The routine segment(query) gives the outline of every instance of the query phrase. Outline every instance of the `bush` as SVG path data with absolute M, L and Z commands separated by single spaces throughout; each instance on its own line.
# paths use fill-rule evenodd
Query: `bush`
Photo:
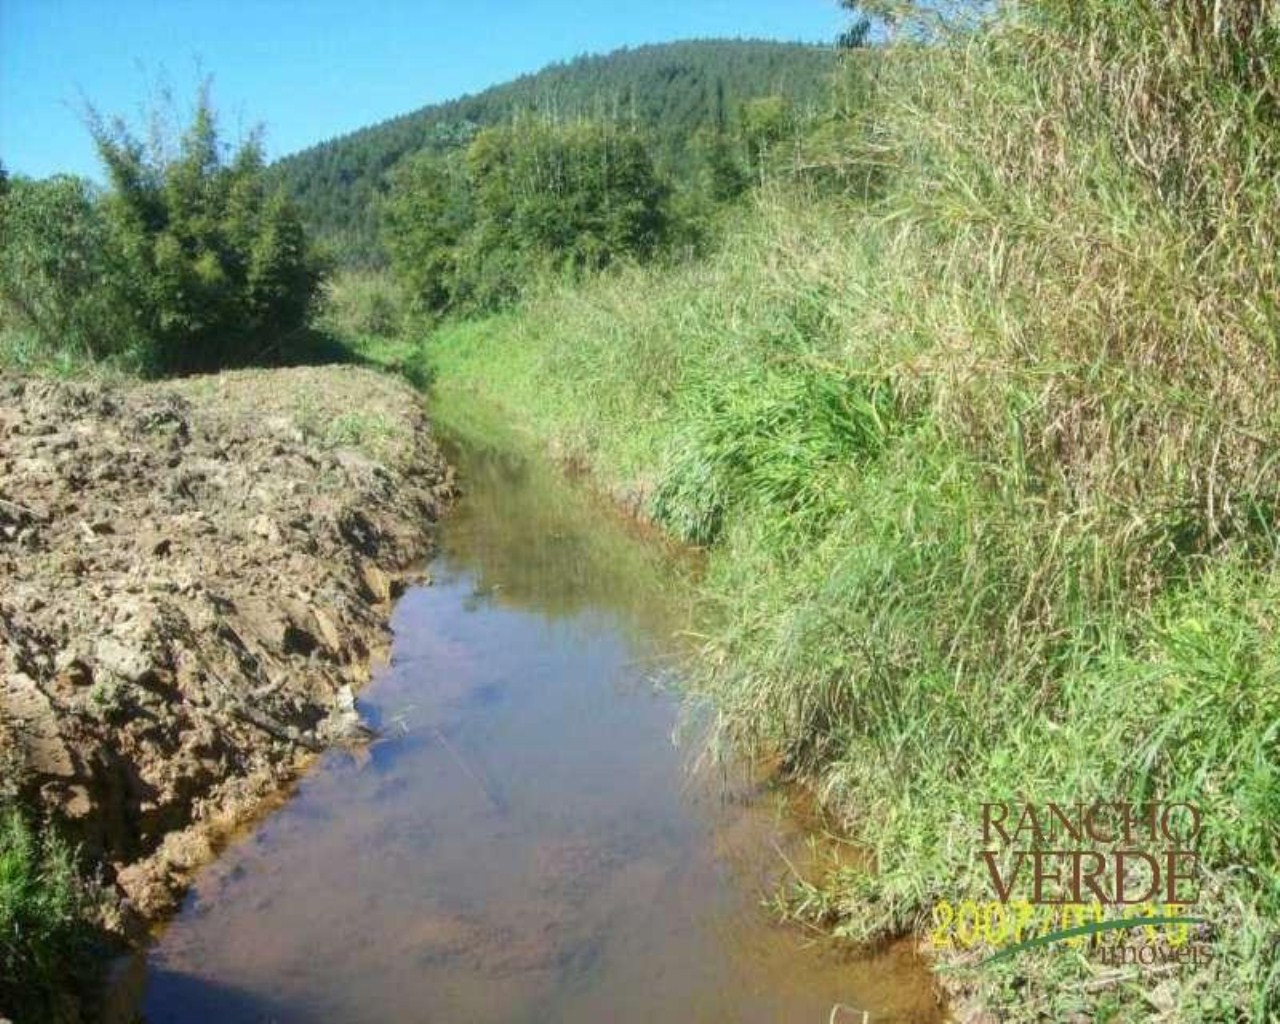
M 15 178 L 0 198 L 0 303 L 6 328 L 19 330 L 35 340 L 41 349 L 90 360 L 99 360 L 137 351 L 144 341 L 136 310 L 137 295 L 114 224 L 105 214 L 99 193 L 86 181 L 68 176 L 59 176 L 43 181 Z
M 314 323 L 317 328 L 343 339 L 356 339 L 368 337 L 395 339 L 401 336 L 405 327 L 406 310 L 401 288 L 387 273 L 374 271 L 351 271 L 336 275 L 326 282 L 316 309 Z
M 308 318 L 322 280 L 322 266 L 308 243 L 295 210 L 281 192 L 268 192 L 259 139 L 249 137 L 228 160 L 206 90 L 201 91 L 191 123 L 174 145 L 163 139 L 144 146 L 121 121 L 108 124 L 92 114 L 91 128 L 111 186 L 105 193 L 78 179 L 62 176 L 43 181 L 5 178 L 0 194 L 3 247 L 0 251 L 0 307 L 6 332 L 6 358 L 59 363 L 125 358 L 158 371 L 191 372 L 258 362 L 288 361 L 292 348 L 306 348 Z
M 382 210 L 384 239 L 395 272 L 416 305 L 428 311 L 493 309 L 509 303 L 545 275 L 575 276 L 625 260 L 648 260 L 667 244 L 671 231 L 670 188 L 657 173 L 641 138 L 606 123 L 590 122 L 558 125 L 527 118 L 479 133 L 461 160 L 457 154 L 439 156 L 425 151 L 395 169 Z

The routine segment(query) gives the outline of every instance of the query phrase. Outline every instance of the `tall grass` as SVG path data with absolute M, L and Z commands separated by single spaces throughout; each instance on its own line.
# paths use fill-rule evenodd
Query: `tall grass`
M 651 514 L 678 535 L 713 549 L 707 591 L 718 612 L 697 689 L 717 707 L 723 740 L 780 751 L 793 774 L 812 783 L 874 857 L 874 873 L 841 870 L 794 904 L 854 938 L 922 928 L 936 899 L 991 898 L 975 855 L 981 801 L 1192 800 L 1204 813 L 1205 900 L 1197 910 L 1213 921 L 1214 962 L 1196 972 L 1109 978 L 1079 952 L 1027 956 L 959 985 L 1018 1019 L 1275 1020 L 1280 1014 L 1280 579 L 1276 572 L 1280 452 L 1280 21 L 1266 4 L 1047 2 L 1012 5 L 976 33 L 854 58 L 844 91 L 867 101 L 817 130 L 801 167 L 823 166 L 822 181 L 773 190 L 707 263 L 671 271 L 632 271 L 541 298 L 505 318 L 447 329 L 432 341 L 441 387 L 481 390 L 613 482 L 644 490 Z
M 346 271 L 329 278 L 324 284 L 312 320 L 312 327 L 344 339 L 357 339 L 373 337 L 388 339 L 400 338 L 406 330 L 407 303 L 401 289 L 388 273 L 375 271 Z

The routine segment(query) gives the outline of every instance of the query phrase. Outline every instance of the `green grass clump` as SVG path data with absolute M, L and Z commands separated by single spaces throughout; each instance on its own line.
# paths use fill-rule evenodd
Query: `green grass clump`
M 406 326 L 406 303 L 400 288 L 388 273 L 373 271 L 348 271 L 331 277 L 325 282 L 312 321 L 314 328 L 341 338 L 365 338 L 398 339 L 404 334 Z
M 81 963 L 87 947 L 86 915 L 90 905 L 90 895 L 78 872 L 73 851 L 52 831 L 36 832 L 17 809 L 0 807 L 0 1008 L 19 1021 L 54 1020 L 64 1011 L 75 965 Z
M 1027 955 L 959 983 L 1015 1019 L 1275 1020 L 1280 1013 L 1280 576 L 1276 575 L 1280 492 L 1280 236 L 1280 24 L 1265 6 L 1044 1 L 1011 6 L 977 30 L 852 57 L 840 93 L 861 99 L 814 132 L 824 178 L 767 191 L 709 261 L 671 270 L 629 270 L 541 296 L 505 317 L 441 329 L 430 343 L 440 388 L 486 392 L 531 430 L 595 467 L 607 483 L 641 489 L 657 522 L 712 551 L 706 589 L 716 626 L 694 688 L 717 708 L 723 742 L 780 753 L 793 775 L 811 783 L 872 855 L 875 871 L 836 870 L 819 888 L 800 892 L 791 908 L 856 938 L 927 928 L 935 901 L 992 898 L 977 855 L 982 801 L 1192 800 L 1203 810 L 1204 897 L 1196 911 L 1213 921 L 1214 962 L 1199 970 L 1109 978 L 1080 950 Z
M 337 361 L 349 361 L 399 373 L 420 389 L 430 385 L 430 373 L 421 339 L 422 321 L 410 312 L 403 291 L 387 271 L 343 271 L 328 280 L 310 325 L 311 332 L 332 350 L 331 358 Z

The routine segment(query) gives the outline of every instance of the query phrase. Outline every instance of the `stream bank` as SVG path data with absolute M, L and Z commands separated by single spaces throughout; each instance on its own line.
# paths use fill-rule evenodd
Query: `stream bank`
M 432 527 L 452 492 L 451 477 L 426 421 L 419 394 L 392 377 L 349 366 L 227 373 L 160 384 L 75 382 L 0 377 L 0 781 L 4 792 L 46 815 L 104 871 L 104 882 L 121 898 L 106 925 L 130 935 L 172 910 L 189 877 L 233 827 L 258 813 L 324 747 L 347 738 L 355 727 L 353 697 L 387 647 L 391 602 L 418 573 L 432 547 Z

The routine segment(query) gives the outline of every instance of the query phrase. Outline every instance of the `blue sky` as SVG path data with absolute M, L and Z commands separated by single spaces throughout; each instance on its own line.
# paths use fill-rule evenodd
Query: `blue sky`
M 0 158 L 10 171 L 39 177 L 62 171 L 98 177 L 98 166 L 81 118 L 82 99 L 88 99 L 103 113 L 136 119 L 159 85 L 167 82 L 185 111 L 203 69 L 213 76 L 213 96 L 227 139 L 258 123 L 265 124 L 268 155 L 274 157 L 425 104 L 480 89 L 560 59 L 642 43 L 704 36 L 742 36 L 830 42 L 845 21 L 835 0 L 457 0 L 448 3 L 385 0 L 0 0 Z

